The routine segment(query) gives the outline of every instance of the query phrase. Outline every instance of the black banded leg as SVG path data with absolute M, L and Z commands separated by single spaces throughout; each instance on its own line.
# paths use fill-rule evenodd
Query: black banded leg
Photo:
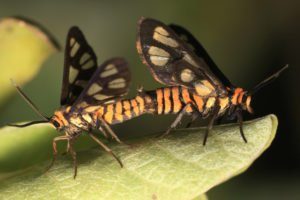
M 185 128 L 188 128 L 192 126 L 190 125 L 192 125 L 195 120 L 196 122 L 196 118 L 197 120 L 200 115 L 198 112 L 194 112 L 191 117 L 191 121 L 187 124 Z
M 187 113 L 186 110 L 189 106 L 193 106 L 191 105 L 193 104 L 189 103 L 184 106 L 184 107 L 179 113 L 176 117 L 176 118 L 171 125 L 167 130 L 165 133 L 158 137 L 164 137 L 169 134 L 171 130 L 177 127 L 177 126 L 181 121 L 183 116 Z
M 67 136 L 58 136 L 60 137 L 56 137 L 54 138 L 52 143 L 53 147 L 53 157 L 51 162 L 49 166 L 47 167 L 45 172 L 49 171 L 50 169 L 53 165 L 56 160 L 58 151 L 57 150 L 57 142 L 60 141 L 65 140 L 69 140 L 69 137 Z
M 107 132 L 111 135 L 113 139 L 115 139 L 118 143 L 123 144 L 123 143 L 114 132 L 103 118 L 99 116 L 98 118 L 100 121 L 101 125 L 103 125 Z M 106 132 L 105 134 L 107 134 Z
M 242 112 L 243 111 L 239 110 L 235 113 L 237 114 L 237 118 L 239 125 L 240 132 L 241 136 L 243 139 L 246 144 L 247 142 L 247 140 L 244 133 L 243 128 L 243 119 Z
M 114 154 L 112 150 L 99 140 L 93 133 L 90 132 L 88 133 L 90 137 L 100 145 L 104 150 L 115 158 L 120 165 L 122 169 L 123 165 L 123 164 L 119 158 Z
M 212 115 L 212 116 L 207 127 L 204 137 L 203 142 L 203 146 L 205 146 L 205 144 L 206 144 L 209 133 L 213 126 L 214 122 L 218 115 L 220 108 L 220 107 L 218 104 L 214 109 Z
M 73 178 L 75 179 L 77 175 L 77 156 L 76 152 L 73 148 L 74 139 L 69 139 L 68 142 L 68 152 L 70 152 L 71 156 L 72 156 L 74 169 L 74 174 Z

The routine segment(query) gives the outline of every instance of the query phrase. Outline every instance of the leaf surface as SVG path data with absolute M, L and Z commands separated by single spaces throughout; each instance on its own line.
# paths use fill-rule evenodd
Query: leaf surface
M 170 136 L 163 139 L 145 137 L 137 141 L 131 141 L 131 146 L 110 143 L 109 145 L 116 154 L 120 157 L 124 164 L 124 168 L 120 168 L 117 162 L 105 152 L 97 148 L 79 152 L 77 156 L 79 161 L 77 178 L 73 180 L 73 170 L 72 161 L 69 156 L 61 156 L 50 171 L 45 174 L 43 172 L 49 161 L 36 164 L 25 172 L 9 179 L 2 180 L 0 186 L 1 198 L 6 199 L 109 199 L 143 199 L 184 200 L 206 198 L 204 194 L 211 188 L 243 172 L 268 148 L 275 136 L 278 122 L 276 116 L 270 115 L 244 123 L 244 131 L 249 143 L 245 144 L 240 136 L 237 124 L 222 125 L 214 127 L 206 146 L 202 147 L 202 141 L 205 129 L 201 128 L 184 129 L 173 131 Z M 10 130 L 0 129 L 0 152 L 6 152 L 7 156 L 16 156 L 17 149 L 13 153 L 12 148 L 2 147 L 4 130 L 6 135 L 13 134 L 17 129 L 10 128 Z M 31 142 L 39 140 L 50 132 L 46 131 L 34 139 L 27 137 Z M 31 157 L 41 156 L 43 145 L 37 147 L 39 153 L 31 152 Z M 21 148 L 25 141 L 20 139 L 15 145 L 16 149 Z M 45 125 L 35 126 L 38 130 L 46 127 Z M 20 138 L 25 133 L 19 133 Z M 28 145 L 27 148 L 36 148 Z M 10 141 L 6 141 L 10 147 Z

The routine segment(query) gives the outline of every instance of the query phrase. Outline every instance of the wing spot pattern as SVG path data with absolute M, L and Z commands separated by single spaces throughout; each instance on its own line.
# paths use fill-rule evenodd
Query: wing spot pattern
M 95 83 L 94 82 L 88 90 L 87 93 L 89 95 L 93 95 L 97 93 L 102 90 L 102 88 L 99 84 Z
M 75 42 L 74 45 L 71 46 L 70 56 L 73 57 L 75 56 L 78 51 L 80 47 L 80 44 L 77 42 Z
M 79 70 L 75 68 L 72 66 L 70 66 L 69 71 L 69 83 L 73 83 L 78 75 L 79 74 Z
M 124 88 L 126 85 L 126 80 L 123 78 L 119 78 L 115 79 L 109 82 L 108 87 L 109 88 L 113 89 Z
M 153 39 L 168 46 L 173 47 L 178 47 L 178 43 L 172 38 L 169 37 L 168 38 L 169 34 L 166 30 L 161 27 L 158 27 L 154 30 Z
M 155 28 L 154 32 L 156 32 L 160 34 L 165 36 L 169 36 L 169 34 L 163 27 L 159 26 Z
M 160 48 L 153 46 L 151 46 L 148 51 L 149 55 L 150 55 L 150 59 L 153 64 L 159 66 L 163 66 L 168 62 L 170 55 L 168 52 Z
M 70 47 L 72 47 L 75 43 L 76 42 L 75 38 L 72 37 L 70 40 Z
M 86 61 L 90 59 L 90 57 L 91 57 L 89 53 L 85 53 L 81 56 L 80 61 L 80 65 L 81 65 L 86 62 Z
M 91 68 L 94 67 L 95 63 L 93 60 L 89 60 L 89 61 L 85 63 L 82 67 L 83 70 L 86 70 Z
M 192 81 L 193 79 L 194 81 L 195 76 L 194 72 L 191 70 L 187 68 L 185 70 L 184 68 L 181 72 L 180 77 L 182 81 L 187 83 Z
M 97 94 L 93 96 L 95 99 L 99 101 L 109 98 L 110 96 L 99 94 Z
M 101 78 L 104 78 L 118 73 L 118 71 L 115 65 L 111 64 L 110 63 L 100 75 Z
M 214 89 L 214 88 L 207 80 L 203 80 L 197 83 L 195 83 L 195 88 L 198 95 L 202 96 L 206 96 L 212 93 Z

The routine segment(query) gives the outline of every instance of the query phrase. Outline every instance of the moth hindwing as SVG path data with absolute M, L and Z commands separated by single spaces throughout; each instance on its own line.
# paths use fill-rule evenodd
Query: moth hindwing
M 186 43 L 190 50 L 191 51 L 192 51 L 196 54 L 199 59 L 203 59 L 203 60 L 209 67 L 213 74 L 217 76 L 220 79 L 224 86 L 228 87 L 232 87 L 232 85 L 230 81 L 218 67 L 215 63 L 211 58 L 205 49 L 202 45 L 188 30 L 183 27 L 174 24 L 170 24 L 169 27 L 176 33 L 178 37 Z
M 131 80 L 129 68 L 127 62 L 122 58 L 114 58 L 105 62 L 99 67 L 91 78 L 86 87 L 78 98 L 74 103 L 73 108 L 84 108 L 91 105 L 99 105 L 104 103 L 109 100 L 115 100 L 126 94 L 128 91 L 130 80 Z
M 168 26 L 156 20 L 152 19 L 142 18 L 139 22 L 137 45 L 138 52 L 140 55 L 144 63 L 148 66 L 154 77 L 159 82 L 170 86 L 179 85 L 184 86 L 196 91 L 199 96 L 215 96 L 221 94 L 225 94 L 226 90 L 221 81 L 214 75 L 207 62 L 202 57 L 198 57 L 184 41 Z
M 72 105 L 75 100 L 76 100 L 83 90 L 87 85 L 89 80 L 96 70 L 97 68 L 97 59 L 95 54 L 93 50 L 87 42 L 83 34 L 78 27 L 71 27 L 68 33 L 66 41 L 65 52 L 65 57 L 64 68 L 62 89 L 61 96 L 61 105 L 66 105 L 64 104 Z

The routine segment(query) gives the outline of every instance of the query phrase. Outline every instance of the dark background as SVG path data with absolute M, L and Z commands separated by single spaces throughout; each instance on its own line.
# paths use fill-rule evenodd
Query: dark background
M 183 26 L 190 30 L 203 44 L 211 56 L 233 83 L 247 89 L 252 87 L 257 83 L 284 65 L 289 64 L 290 68 L 276 81 L 255 95 L 252 105 L 255 111 L 255 116 L 245 116 L 249 119 L 273 113 L 279 117 L 279 126 L 277 135 L 272 145 L 250 168 L 247 172 L 211 190 L 208 194 L 211 199 L 300 199 L 300 149 L 299 118 L 298 114 L 300 110 L 299 78 L 300 72 L 300 1 L 281 1 L 277 0 L 255 1 L 248 0 L 240 1 L 236 0 L 224 1 L 163 1 L 159 0 L 145 1 L 48 1 L 32 1 L 1 1 L 0 12 L 1 17 L 16 15 L 22 15 L 39 22 L 49 29 L 56 37 L 63 47 L 66 34 L 70 25 L 76 25 L 81 28 L 98 56 L 99 64 L 110 57 L 123 56 L 129 61 L 133 79 L 130 96 L 134 95 L 138 86 L 143 85 L 145 89 L 153 89 L 162 85 L 155 82 L 147 68 L 142 64 L 135 49 L 136 27 L 138 19 L 142 16 L 155 18 L 166 23 L 175 23 Z M 50 116 L 59 105 L 59 100 L 62 76 L 63 56 L 62 52 L 53 56 L 46 62 L 38 75 L 29 83 L 23 87 L 26 92 L 41 109 Z M 175 116 L 144 116 L 117 126 L 116 131 L 122 135 L 131 134 L 137 135 L 144 132 L 151 133 L 166 129 Z M 6 105 L 0 108 L 0 121 L 2 125 L 8 122 L 36 119 L 35 115 L 22 100 L 19 96 L 14 95 Z

